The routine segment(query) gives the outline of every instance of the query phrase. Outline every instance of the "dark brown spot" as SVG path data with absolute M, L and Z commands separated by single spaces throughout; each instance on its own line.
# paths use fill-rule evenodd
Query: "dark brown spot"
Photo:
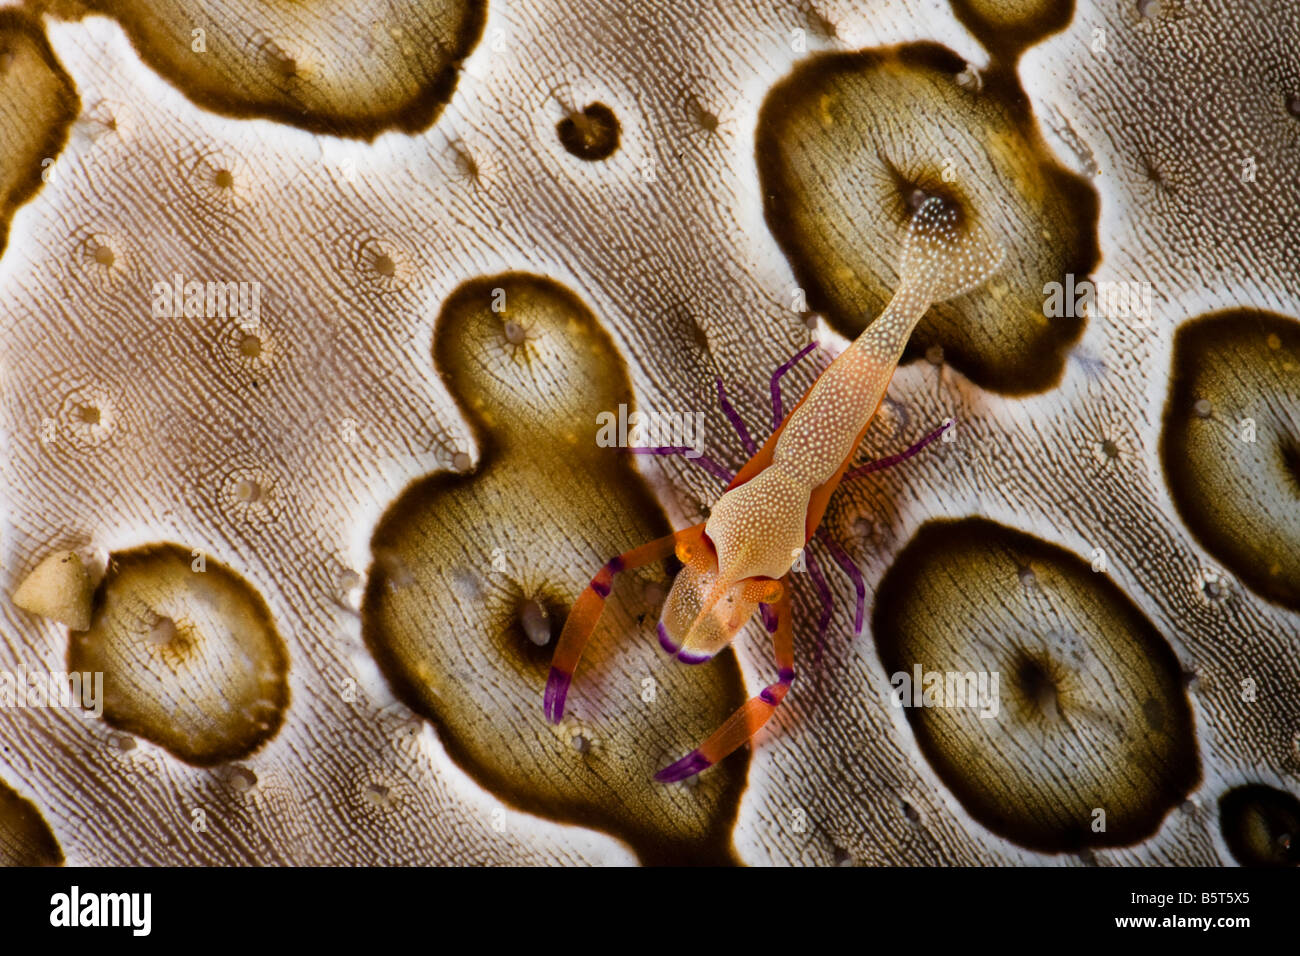
M 1230 790 L 1219 801 L 1221 831 L 1232 855 L 1243 866 L 1268 867 L 1294 867 L 1300 864 L 1300 800 L 1286 792 L 1262 784 L 1250 784 Z
M 1203 315 L 1181 325 L 1174 338 L 1169 387 L 1160 439 L 1160 458 L 1170 495 L 1180 517 L 1205 549 L 1238 580 L 1267 599 L 1292 608 L 1300 608 L 1300 513 L 1295 506 L 1300 495 L 1300 443 L 1292 425 L 1300 411 L 1300 381 L 1294 372 L 1300 356 L 1300 322 L 1281 314 L 1249 309 L 1231 309 Z
M 697 96 L 692 95 L 690 99 L 690 106 L 693 119 L 697 126 L 709 133 L 716 133 L 720 125 L 720 121 L 717 114 L 705 106 Z
M 27 867 L 61 865 L 64 861 L 63 853 L 51 830 L 35 806 L 0 780 L 0 867 L 16 866 Z
M 62 152 L 70 125 L 82 111 L 75 87 L 51 49 L 43 25 L 35 16 L 10 5 L 0 12 L 0 106 L 0 232 L 0 254 L 5 250 L 11 214 L 43 187 L 50 162 Z
M 595 101 L 579 112 L 572 112 L 557 124 L 557 131 L 560 141 L 567 151 L 583 160 L 594 161 L 607 158 L 617 150 L 620 141 L 621 127 L 615 114 L 608 106 Z
M 1047 662 L 1030 656 L 1024 656 L 1018 662 L 1014 676 L 1017 689 L 1020 693 L 1038 713 L 1046 717 L 1054 718 L 1059 715 L 1057 683 Z
M 991 52 L 995 69 L 1014 63 L 1025 50 L 1066 27 L 1074 15 L 1075 0 L 1054 0 L 1033 4 L 1002 3 L 985 0 L 952 0 L 953 13 L 980 41 Z
M 965 705 L 942 698 L 904 709 L 920 750 L 967 811 L 988 828 L 1024 846 L 1049 852 L 1077 852 L 1081 847 L 1126 846 L 1153 834 L 1199 780 L 1199 764 L 1191 708 L 1173 649 L 1142 612 L 1106 575 L 1095 574 L 1083 558 L 1047 542 L 981 518 L 926 523 L 901 552 L 878 584 L 871 630 L 885 675 L 912 674 L 920 664 L 928 694 L 935 674 L 942 679 L 941 692 L 956 690 L 952 677 L 964 674 Z M 1003 703 L 993 712 L 974 711 L 982 692 Z M 1007 586 L 1016 574 L 1038 578 L 1035 588 Z M 1106 831 L 1093 830 L 1093 810 L 1106 807 Z
M 749 761 L 738 753 L 699 778 L 694 789 L 664 787 L 651 779 L 682 741 L 688 751 L 746 699 L 733 656 L 703 668 L 648 669 L 660 656 L 650 623 L 648 642 L 636 619 L 647 612 L 636 579 L 650 576 L 666 586 L 660 567 L 620 576 L 573 685 L 566 719 L 582 725 L 555 729 L 538 719 L 537 733 L 519 734 L 519 717 L 538 713 L 558 631 L 596 569 L 584 567 L 591 555 L 616 555 L 634 540 L 651 540 L 667 532 L 667 522 L 629 458 L 593 442 L 595 415 L 633 400 L 626 367 L 596 316 L 568 289 L 544 277 L 510 273 L 473 278 L 449 294 L 433 327 L 433 365 L 471 427 L 478 456 L 472 471 L 468 453 L 447 449 L 458 472 L 440 471 L 413 482 L 389 505 L 370 538 L 373 558 L 360 611 L 365 643 L 398 698 L 432 723 L 452 760 L 500 799 L 535 814 L 610 831 L 634 846 L 645 862 L 727 862 L 734 858 L 729 837 Z M 640 681 L 653 672 L 660 706 L 648 706 Z M 527 350 L 506 347 L 510 321 L 526 334 Z M 508 316 L 493 308 L 504 295 Z M 526 518 L 517 508 L 531 502 Z
M 66 658 L 69 670 L 104 673 L 104 721 L 115 730 L 153 741 L 183 761 L 202 766 L 218 765 L 251 753 L 277 732 L 288 704 L 288 656 L 263 599 L 242 578 L 207 554 L 200 573 L 192 548 L 175 544 L 159 544 L 113 553 L 103 582 L 98 589 L 90 629 L 71 635 Z
M 1283 467 L 1290 478 L 1297 495 L 1300 495 L 1300 442 L 1293 440 L 1281 443 L 1280 450 Z
M 936 44 L 909 45 L 851 53 L 818 53 L 806 58 L 769 91 L 760 109 L 755 150 L 767 224 L 788 259 L 809 308 L 847 338 L 855 338 L 872 316 L 880 314 L 895 289 L 895 252 L 880 253 L 885 244 L 895 248 L 905 225 L 927 199 L 937 198 L 958 215 L 967 233 L 995 226 L 1006 253 L 995 282 L 931 307 L 910 340 L 903 361 L 921 359 L 932 345 L 943 345 L 946 363 L 985 388 L 1012 395 L 1040 391 L 1059 382 L 1068 352 L 1086 326 L 1085 316 L 1067 315 L 1043 323 L 1043 286 L 1067 274 L 1087 275 L 1099 258 L 1095 229 L 1099 205 L 1091 183 L 1061 167 L 1043 141 L 1025 95 L 1014 76 L 990 72 L 978 97 L 953 81 L 968 66 L 963 58 Z M 945 116 L 954 136 L 905 132 L 892 119 L 901 113 Z M 1020 181 L 1010 200 L 992 191 L 990 183 Z M 991 149 L 973 146 L 978 142 L 999 144 Z M 953 145 L 968 139 L 970 148 Z

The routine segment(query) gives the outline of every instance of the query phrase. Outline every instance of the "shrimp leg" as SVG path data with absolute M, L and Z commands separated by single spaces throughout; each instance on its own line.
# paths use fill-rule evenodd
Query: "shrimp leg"
M 555 650 L 544 696 L 544 710 L 549 720 L 557 724 L 562 718 L 568 689 L 584 648 L 595 628 L 612 588 L 614 575 L 668 557 L 680 543 L 694 541 L 702 535 L 704 524 L 699 524 L 637 547 L 611 559 L 598 572 L 575 602 L 567 618 Z
M 693 463 L 698 465 L 715 477 L 725 482 L 730 482 L 734 476 L 725 468 L 707 456 L 700 454 L 689 454 L 696 450 L 689 446 L 657 446 L 653 447 L 630 447 L 625 450 L 630 454 L 665 456 L 684 456 Z
M 845 481 L 861 477 L 867 474 L 887 469 L 906 460 L 919 452 L 935 440 L 953 424 L 950 418 L 941 426 L 904 451 L 900 453 L 859 466 L 847 472 L 844 476 Z
M 819 563 L 813 551 L 809 547 L 806 551 L 806 563 L 808 572 L 818 592 L 822 608 L 821 614 L 819 618 L 814 661 L 815 665 L 820 663 L 824 648 L 824 638 L 833 614 L 833 599 L 828 585 L 821 571 Z
M 780 381 L 782 377 L 807 355 L 817 347 L 817 343 L 813 342 L 806 346 L 786 362 L 777 368 L 773 373 L 770 380 L 770 389 L 773 417 L 772 429 L 775 431 L 780 425 L 784 418 L 783 402 Z
M 716 382 L 719 405 L 733 427 L 736 431 L 747 454 L 752 456 L 757 452 L 758 448 L 743 420 L 730 403 L 728 399 L 722 379 L 718 378 Z
M 691 455 L 696 449 L 688 446 L 656 446 L 652 447 L 630 447 L 625 450 L 631 454 L 665 456 L 675 456 L 682 455 L 723 481 L 730 482 L 735 476 L 711 458 L 699 454 Z M 817 347 L 817 343 L 810 343 L 774 371 L 770 380 L 770 387 L 773 411 L 773 430 L 779 427 L 784 416 L 780 384 L 780 379 L 804 357 Z M 723 383 L 719 378 L 717 382 L 720 406 L 735 429 L 747 453 L 753 455 L 757 446 L 743 421 L 728 400 Z
M 827 549 L 832 558 L 848 576 L 855 586 L 856 598 L 854 625 L 854 635 L 861 633 L 865 612 L 865 582 L 861 572 L 844 550 L 824 528 L 820 528 L 817 533 L 817 537 Z
M 654 780 L 664 783 L 681 781 L 710 767 L 746 743 L 770 718 L 782 701 L 794 680 L 793 636 L 791 622 L 791 606 L 788 587 L 783 588 L 774 610 L 768 604 L 761 605 L 764 625 L 773 636 L 775 657 L 779 670 L 777 683 L 769 685 L 740 708 L 693 752 L 658 772 Z

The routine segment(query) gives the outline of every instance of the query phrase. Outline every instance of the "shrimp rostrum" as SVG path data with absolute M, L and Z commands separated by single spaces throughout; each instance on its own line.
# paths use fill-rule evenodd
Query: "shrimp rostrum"
M 929 197 L 914 212 L 903 243 L 898 286 L 884 311 L 825 369 L 790 413 L 781 420 L 779 377 L 812 346 L 777 371 L 772 383 L 775 431 L 757 449 L 718 385 L 724 408 L 752 455 L 715 504 L 705 522 L 633 549 L 606 562 L 575 602 L 557 643 L 544 696 L 545 715 L 554 723 L 562 719 L 567 692 L 586 641 L 593 632 L 617 574 L 675 554 L 681 563 L 661 613 L 657 634 L 663 648 L 685 664 L 705 663 L 727 645 L 757 611 L 774 643 L 778 678 L 740 708 L 697 749 L 655 775 L 662 782 L 679 781 L 708 768 L 748 741 L 771 717 L 791 687 L 795 678 L 789 573 L 817 531 L 831 496 L 843 479 L 875 468 L 848 468 L 883 399 L 912 331 L 931 305 L 979 287 L 1002 263 L 1001 249 L 964 224 L 960 211 L 939 197 Z M 859 572 L 828 536 L 822 537 L 859 589 L 856 628 L 861 629 L 864 589 Z M 896 461 L 915 451 L 938 435 L 936 431 Z

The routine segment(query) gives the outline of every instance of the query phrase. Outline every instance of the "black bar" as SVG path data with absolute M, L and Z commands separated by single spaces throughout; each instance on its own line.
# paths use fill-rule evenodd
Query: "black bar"
M 867 949 L 905 940 L 1038 940 L 1042 941 L 1157 940 L 1179 945 L 1194 934 L 1224 946 L 1249 939 L 1295 939 L 1300 871 L 1193 868 L 1042 867 L 991 869 L 858 869 L 722 871 L 627 869 L 614 874 L 597 870 L 300 868 L 88 869 L 0 870 L 0 920 L 7 944 L 29 939 L 115 939 L 128 946 L 150 940 L 191 944 L 198 940 L 261 948 L 278 943 L 374 946 L 377 934 L 390 931 L 428 940 L 431 926 L 440 934 L 490 931 L 495 942 L 503 934 L 541 941 L 562 924 L 568 933 L 587 935 L 633 911 L 635 925 L 663 939 L 682 931 L 698 946 L 696 932 L 738 934 L 740 940 L 796 932 L 802 944 L 850 933 Z M 130 925 L 112 927 L 52 926 L 59 893 L 70 899 L 75 885 L 84 910 L 88 894 L 149 893 L 149 934 L 138 938 Z M 1132 919 L 1155 921 L 1149 925 L 1119 925 Z M 575 945 L 594 945 L 595 939 L 574 940 Z

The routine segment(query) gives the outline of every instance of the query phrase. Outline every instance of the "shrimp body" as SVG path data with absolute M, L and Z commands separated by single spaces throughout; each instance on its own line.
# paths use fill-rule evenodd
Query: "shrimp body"
M 747 482 L 725 492 L 715 504 L 704 531 L 716 548 L 722 577 L 731 581 L 754 577 L 780 578 L 791 569 L 794 560 L 817 528 L 807 521 L 813 491 L 838 483 L 885 394 L 912 330 L 928 306 L 928 301 L 906 317 L 898 315 L 894 304 L 821 374 L 804 399 L 788 416 L 773 448 L 771 462 Z
M 826 369 L 759 451 L 755 452 L 714 505 L 706 522 L 611 560 L 575 604 L 558 644 L 546 693 L 547 715 L 558 721 L 573 668 L 617 572 L 674 552 L 684 565 L 672 584 L 658 627 L 660 645 L 686 663 L 704 662 L 724 648 L 759 608 L 776 645 L 780 679 L 747 704 L 697 750 L 660 773 L 656 779 L 671 781 L 699 772 L 739 746 L 768 719 L 794 679 L 789 597 L 782 582 L 818 528 L 832 493 L 843 478 L 887 390 L 911 333 L 932 303 L 978 286 L 994 271 L 1002 258 L 960 231 L 957 211 L 932 197 L 915 212 L 904 243 L 900 283 L 886 309 Z

